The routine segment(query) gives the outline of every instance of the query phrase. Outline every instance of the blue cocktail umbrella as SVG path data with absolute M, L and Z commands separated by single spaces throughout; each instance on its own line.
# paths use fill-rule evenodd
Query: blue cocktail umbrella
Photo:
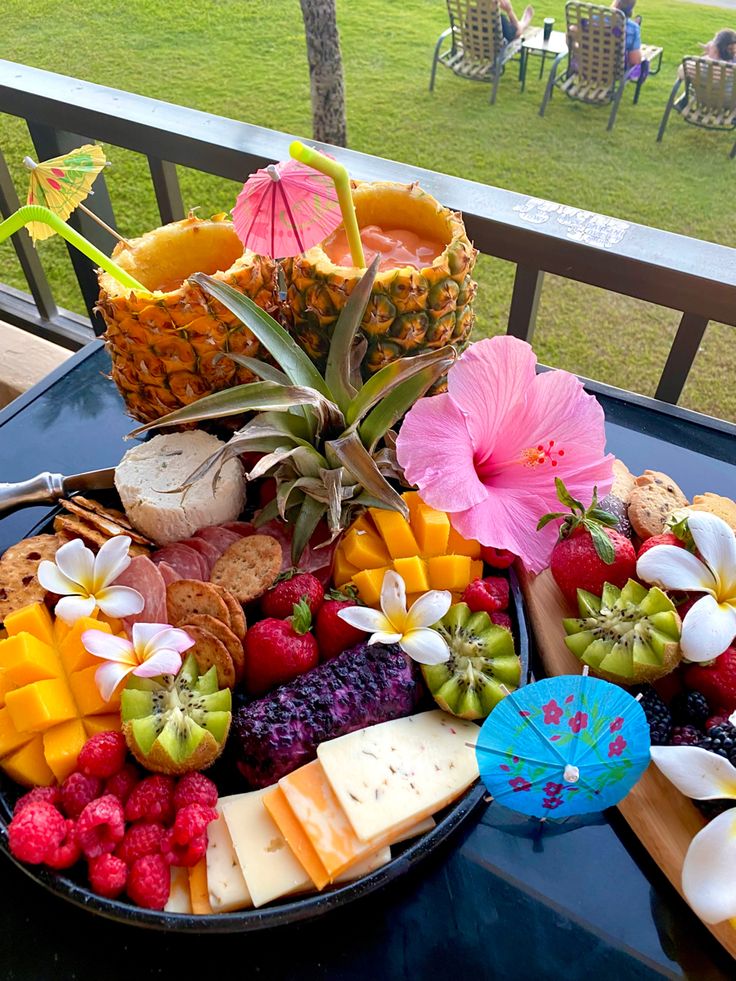
M 559 818 L 604 810 L 623 799 L 647 767 L 650 759 L 650 734 L 644 711 L 636 699 L 616 685 L 583 674 L 544 679 L 509 694 L 492 712 L 482 727 L 476 746 L 480 775 L 493 798 L 511 809 L 533 816 Z

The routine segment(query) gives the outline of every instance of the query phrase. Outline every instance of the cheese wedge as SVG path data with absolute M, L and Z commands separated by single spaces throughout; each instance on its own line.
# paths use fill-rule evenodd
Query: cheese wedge
M 253 906 L 260 907 L 273 900 L 312 888 L 312 880 L 294 854 L 262 801 L 269 788 L 223 798 L 219 801 Z
M 312 881 L 316 889 L 320 891 L 330 882 L 330 878 L 312 843 L 294 814 L 282 789 L 278 786 L 269 789 L 263 798 L 263 803 L 294 854 Z
M 217 802 L 218 818 L 207 826 L 208 844 L 206 855 L 206 866 L 209 901 L 212 912 L 221 913 L 251 907 L 252 901 L 240 867 L 239 861 L 233 845 L 227 825 L 222 815 L 221 802 Z
M 472 723 L 435 710 L 369 727 L 324 743 L 318 747 L 318 761 L 359 842 L 368 843 L 397 831 L 403 826 L 419 821 L 444 807 L 466 790 L 479 776 L 474 747 L 480 729 Z
M 169 897 L 164 908 L 165 912 L 185 914 L 189 914 L 193 912 L 192 908 L 188 869 L 184 867 L 172 866 L 170 871 L 171 881 Z
M 387 845 L 380 849 L 372 855 L 352 865 L 334 879 L 334 885 L 340 885 L 355 881 L 364 876 L 387 864 L 391 859 L 391 847 Z

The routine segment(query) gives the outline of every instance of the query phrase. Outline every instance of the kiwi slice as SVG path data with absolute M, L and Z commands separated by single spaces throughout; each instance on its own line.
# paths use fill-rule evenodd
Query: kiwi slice
M 605 582 L 601 597 L 578 589 L 579 618 L 562 620 L 567 636 L 565 642 L 569 650 L 598 676 L 623 684 L 636 684 L 657 679 L 671 672 L 681 660 L 680 638 L 681 620 L 668 596 L 657 587 L 649 589 L 630 579 L 622 589 Z
M 217 670 L 214 665 L 201 675 L 195 658 L 190 653 L 176 676 L 168 675 L 150 679 L 131 676 L 121 696 L 121 716 L 124 734 L 131 752 L 146 769 L 165 774 L 179 774 L 205 768 L 215 761 L 224 747 L 230 726 L 232 702 L 230 689 L 218 689 Z
M 421 667 L 425 681 L 436 703 L 444 710 L 464 719 L 476 719 L 485 718 L 506 693 L 519 685 L 521 668 L 519 659 L 515 652 L 512 634 L 506 629 L 494 624 L 486 612 L 472 613 L 466 603 L 459 603 L 452 606 L 444 617 L 434 627 L 444 638 L 450 649 L 450 659 L 442 664 Z

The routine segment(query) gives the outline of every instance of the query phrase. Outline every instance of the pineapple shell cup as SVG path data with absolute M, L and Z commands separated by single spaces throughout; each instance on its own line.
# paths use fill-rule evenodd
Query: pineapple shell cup
M 147 423 L 213 392 L 253 380 L 252 373 L 227 358 L 217 358 L 218 354 L 232 352 L 254 357 L 260 356 L 260 346 L 250 331 L 218 302 L 208 297 L 187 276 L 204 271 L 240 291 L 271 313 L 276 307 L 276 262 L 244 249 L 230 221 L 204 220 L 192 216 L 153 230 L 136 239 L 119 243 L 112 254 L 116 262 L 153 292 L 144 295 L 127 289 L 106 273 L 99 271 L 100 294 L 97 307 L 108 326 L 104 337 L 112 362 L 112 376 L 132 417 Z
M 409 266 L 381 271 L 377 275 L 361 327 L 369 344 L 361 366 L 364 379 L 398 358 L 451 344 L 463 348 L 474 322 L 472 303 L 478 287 L 471 277 L 477 254 L 467 236 L 461 216 L 440 205 L 435 199 L 416 184 L 406 185 L 389 182 L 353 182 L 353 198 L 359 227 L 375 224 L 383 228 L 404 228 L 446 244 L 441 254 L 428 266 L 419 270 Z M 281 261 L 286 287 L 286 301 L 280 312 L 295 338 L 320 368 L 325 366 L 334 324 L 350 293 L 362 276 L 363 270 L 334 264 L 320 244 L 298 256 Z

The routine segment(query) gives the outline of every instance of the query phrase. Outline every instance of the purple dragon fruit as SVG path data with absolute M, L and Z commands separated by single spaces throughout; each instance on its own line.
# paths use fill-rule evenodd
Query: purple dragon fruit
M 420 677 L 413 663 L 394 645 L 369 645 L 361 643 L 263 697 L 240 708 L 233 718 L 239 770 L 252 788 L 266 787 L 316 757 L 318 744 L 361 728 L 411 714 L 415 709 L 423 693 Z

